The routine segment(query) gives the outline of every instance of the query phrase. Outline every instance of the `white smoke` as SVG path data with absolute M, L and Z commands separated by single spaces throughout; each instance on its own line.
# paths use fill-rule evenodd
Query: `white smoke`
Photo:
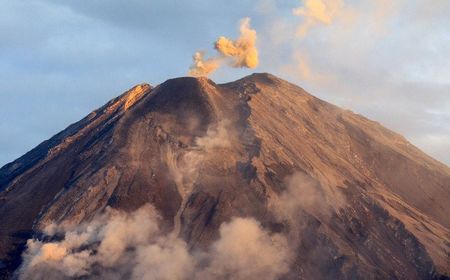
M 269 233 L 253 218 L 235 218 L 220 227 L 220 237 L 207 251 L 190 253 L 186 243 L 173 234 L 162 232 L 158 225 L 160 217 L 152 206 L 146 205 L 133 212 L 129 213 L 108 209 L 90 222 L 75 226 L 52 225 L 47 232 L 47 238 L 53 238 L 53 241 L 28 240 L 27 249 L 23 255 L 23 264 L 19 271 L 19 279 L 67 279 L 75 277 L 83 277 L 83 279 L 157 279 L 166 280 L 191 279 L 276 279 L 288 271 L 289 261 L 287 241 L 283 236 Z

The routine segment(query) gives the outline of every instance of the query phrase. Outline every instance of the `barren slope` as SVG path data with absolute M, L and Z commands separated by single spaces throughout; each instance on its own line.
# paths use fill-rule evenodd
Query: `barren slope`
M 0 170 L 0 255 L 3 277 L 7 277 L 17 265 L 25 241 L 52 222 L 80 222 L 89 220 L 107 206 L 132 211 L 147 203 L 153 204 L 164 218 L 164 229 L 175 232 L 188 243 L 191 249 L 205 248 L 217 238 L 220 225 L 234 217 L 255 217 L 268 231 L 282 233 L 289 237 L 295 258 L 285 279 L 434 279 L 450 274 L 450 205 L 450 169 L 426 155 L 402 137 L 374 122 L 315 98 L 298 87 L 268 74 L 254 74 L 234 82 L 218 85 L 205 78 L 181 78 L 170 80 L 154 88 L 144 84 L 135 87 Z M 280 219 L 280 208 L 288 215 Z

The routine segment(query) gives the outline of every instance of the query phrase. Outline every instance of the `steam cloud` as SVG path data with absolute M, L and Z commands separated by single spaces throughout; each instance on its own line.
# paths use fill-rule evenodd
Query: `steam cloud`
M 294 15 L 304 17 L 304 23 L 298 27 L 297 31 L 297 35 L 301 37 L 305 36 L 310 28 L 318 24 L 330 25 L 342 8 L 342 0 L 304 0 L 304 6 L 294 9 L 293 12 Z
M 235 218 L 220 227 L 220 238 L 212 244 L 209 250 L 198 252 L 189 252 L 186 243 L 171 233 L 163 233 L 158 226 L 159 216 L 151 205 L 145 205 L 134 212 L 127 213 L 109 209 L 89 222 L 76 226 L 52 225 L 47 227 L 45 231 L 47 241 L 32 239 L 28 240 L 27 249 L 23 256 L 24 263 L 19 271 L 19 279 L 67 279 L 75 277 L 83 277 L 83 279 L 158 279 L 166 280 L 189 279 L 261 279 L 276 279 L 288 271 L 289 259 L 286 240 L 283 236 L 266 232 L 257 221 L 251 218 Z
M 239 67 L 256 68 L 259 62 L 258 51 L 256 45 L 257 35 L 256 31 L 250 27 L 250 18 L 244 18 L 240 24 L 240 35 L 238 39 L 234 40 L 221 36 L 215 43 L 215 48 L 219 54 L 214 57 L 206 59 L 204 57 L 205 52 L 196 52 L 193 58 L 194 62 L 189 71 L 189 75 L 194 76 L 207 76 L 216 70 L 225 63 L 233 67 Z

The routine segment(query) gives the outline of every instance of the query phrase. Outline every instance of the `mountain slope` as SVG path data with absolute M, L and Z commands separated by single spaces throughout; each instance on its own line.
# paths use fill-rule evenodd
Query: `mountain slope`
M 259 221 L 264 229 L 288 237 L 292 256 L 288 272 L 282 276 L 288 279 L 366 278 L 377 279 L 436 279 L 450 274 L 450 223 L 448 202 L 450 198 L 450 169 L 426 155 L 403 138 L 378 124 L 313 97 L 302 89 L 269 74 L 254 74 L 234 82 L 218 85 L 205 78 L 181 78 L 169 80 L 154 88 L 144 84 L 135 87 L 37 147 L 22 157 L 0 169 L 0 225 L 0 258 L 3 264 L 2 275 L 6 278 L 17 265 L 26 240 L 37 235 L 48 225 L 55 222 L 78 224 L 91 220 L 108 206 L 127 211 L 133 211 L 148 203 L 152 203 L 162 217 L 161 227 L 185 240 L 191 250 L 206 249 L 218 238 L 220 226 L 235 217 L 251 217 Z

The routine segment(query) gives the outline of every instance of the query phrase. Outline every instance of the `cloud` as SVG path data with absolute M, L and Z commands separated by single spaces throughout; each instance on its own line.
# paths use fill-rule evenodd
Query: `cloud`
M 297 31 L 297 35 L 301 37 L 305 37 L 309 29 L 318 24 L 322 24 L 329 25 L 333 22 L 334 18 L 342 11 L 343 4 L 341 0 L 304 0 L 304 6 L 293 9 L 293 14 L 304 18 L 303 23 L 298 27 Z
M 450 20 L 444 14 L 450 7 L 450 1 L 437 1 L 434 6 L 425 1 L 343 1 L 337 1 L 338 4 L 323 0 L 322 16 L 319 12 L 320 8 L 308 8 L 306 0 L 297 10 L 298 17 L 286 18 L 284 8 L 271 7 L 270 11 L 273 15 L 265 28 L 258 27 L 260 38 L 266 48 L 260 50 L 265 62 L 277 69 L 275 73 L 298 84 L 316 96 L 337 105 L 364 115 L 403 135 L 420 148 L 448 165 L 450 161 L 449 153 L 439 152 L 449 147 L 444 142 L 435 139 L 444 139 L 448 132 L 445 120 L 441 115 L 429 114 L 430 111 L 448 111 L 450 100 L 448 92 L 449 61 L 445 59 L 450 53 L 448 35 Z M 265 33 L 273 26 L 281 26 L 274 31 L 275 35 Z M 296 36 L 298 29 L 306 31 L 303 36 Z M 331 9 L 329 4 L 334 4 L 337 8 Z M 271 43 L 271 38 L 276 38 L 275 43 Z M 270 52 L 265 51 L 270 46 Z
M 257 34 L 255 30 L 250 28 L 250 18 L 245 18 L 241 20 L 240 27 L 240 35 L 236 41 L 223 36 L 219 37 L 215 43 L 215 48 L 218 53 L 215 57 L 204 59 L 204 52 L 196 52 L 193 58 L 194 62 L 189 71 L 189 75 L 194 76 L 207 76 L 216 70 L 222 65 L 227 64 L 232 67 L 239 68 L 239 67 L 256 68 L 259 63 L 258 50 L 256 46 Z
M 44 240 L 30 239 L 27 243 L 27 249 L 23 255 L 23 263 L 18 272 L 19 279 L 67 279 L 75 277 L 83 277 L 83 279 L 157 279 L 166 280 L 189 279 L 245 279 L 276 279 L 289 270 L 289 257 L 287 240 L 281 235 L 269 233 L 253 218 L 233 218 L 230 222 L 222 224 L 219 231 L 220 237 L 206 251 L 190 252 L 185 241 L 170 233 L 162 232 L 158 225 L 161 220 L 152 205 L 145 205 L 136 211 L 128 213 L 108 208 L 104 213 L 97 216 L 90 222 L 79 225 L 52 225 L 47 228 Z

